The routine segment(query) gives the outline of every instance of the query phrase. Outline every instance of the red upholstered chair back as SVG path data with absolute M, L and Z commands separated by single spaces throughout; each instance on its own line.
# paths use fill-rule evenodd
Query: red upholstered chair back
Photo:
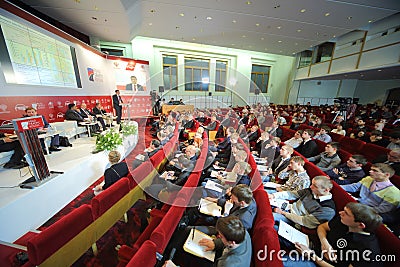
M 145 267 L 154 267 L 156 263 L 156 253 L 157 247 L 155 243 L 149 240 L 146 240 L 137 252 L 128 263 L 126 266 L 129 267 L 138 267 L 136 266 Z
M 93 211 L 93 217 L 95 221 L 98 218 L 123 197 L 130 191 L 129 182 L 128 178 L 124 177 L 119 180 L 108 188 L 92 199 L 91 203 Z
M 150 159 L 151 162 L 154 167 L 154 168 L 158 168 L 158 166 L 162 163 L 165 158 L 165 155 L 164 148 L 161 149 L 153 155 Z
M 136 184 L 140 183 L 143 179 L 147 177 L 155 168 L 151 162 L 148 161 L 141 164 L 141 165 L 134 170 L 132 172 L 132 178 Z M 157 151 L 156 155 L 158 153 Z M 155 156 L 154 154 L 153 156 Z
M 390 180 L 396 187 L 400 189 L 400 176 L 398 175 L 393 175 Z
M 321 153 L 325 151 L 325 149 L 326 143 L 322 141 L 318 140 L 314 140 L 316 143 L 318 147 L 318 152 Z
M 182 216 L 184 211 L 187 208 L 183 207 L 172 206 L 164 217 L 161 222 L 158 226 L 153 232 L 150 237 L 150 240 L 154 242 L 157 246 L 157 250 L 159 253 L 163 253 L 170 239 Z
M 387 255 L 394 255 L 396 260 L 388 261 L 387 260 L 384 264 L 385 267 L 395 267 L 399 266 L 398 264 L 398 260 L 400 257 L 400 239 L 391 232 L 383 225 L 381 225 L 378 229 L 376 233 L 377 237 L 378 237 L 380 249 L 382 254 Z
M 340 144 L 341 148 L 345 150 L 350 153 L 355 154 L 360 154 L 360 152 L 365 144 L 366 143 L 360 140 L 344 136 L 342 140 L 341 138 Z
M 341 160 L 341 164 L 342 163 L 348 162 L 347 161 L 352 155 L 352 154 L 342 149 L 339 149 L 338 152 L 337 152 Z
M 331 191 L 332 197 L 333 201 L 334 200 L 336 207 L 336 211 L 342 211 L 347 203 L 351 202 L 355 202 L 357 201 L 353 198 L 336 183 L 337 182 L 332 181 L 333 187 Z
M 254 225 L 256 225 L 260 223 L 264 223 L 269 227 L 273 227 L 274 223 L 274 220 L 272 214 L 272 209 L 269 201 L 268 194 L 263 188 L 261 189 L 256 190 L 253 192 L 253 196 L 257 204 L 257 214 L 256 216 Z
M 284 141 L 285 141 L 293 137 L 296 131 L 285 127 L 280 127 L 282 130 L 282 135 L 281 140 Z
M 279 239 L 276 230 L 263 221 L 254 226 L 254 234 L 252 235 L 253 253 L 253 257 L 252 266 L 259 267 L 282 267 L 283 265 L 282 261 L 278 257 L 278 253 L 280 250 Z M 272 260 L 270 257 L 270 253 L 273 249 L 276 253 L 271 253 L 272 255 Z
M 81 206 L 65 216 L 28 241 L 27 246 L 28 250 L 29 262 L 34 265 L 39 265 L 42 263 L 54 253 L 92 223 L 93 222 L 92 211 L 89 205 L 86 204 Z
M 330 132 L 329 135 L 331 136 L 332 140 L 332 141 L 337 142 L 339 142 L 346 136 L 342 135 L 336 133 Z
M 304 167 L 307 172 L 308 176 L 309 174 L 310 179 L 312 179 L 316 176 L 328 176 L 314 164 L 310 162 L 306 161 Z
M 372 161 L 377 157 L 381 155 L 387 155 L 390 151 L 391 150 L 374 144 L 368 143 L 364 145 L 361 150 L 360 153 L 365 156 L 366 159 L 371 162 Z

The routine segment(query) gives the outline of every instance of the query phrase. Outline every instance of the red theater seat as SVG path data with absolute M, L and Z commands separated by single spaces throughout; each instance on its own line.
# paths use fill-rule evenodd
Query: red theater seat
M 360 154 L 360 152 L 365 144 L 365 142 L 361 141 L 360 140 L 348 137 L 345 136 L 342 140 L 341 138 L 340 144 L 341 148 L 345 150 L 350 153 L 355 154 Z
M 131 259 L 127 265 L 125 266 L 132 267 L 139 267 L 137 266 L 144 267 L 153 267 L 155 266 L 157 262 L 156 257 L 156 253 L 157 247 L 155 243 L 149 240 L 146 240 L 137 252 Z
M 328 176 L 314 164 L 310 162 L 306 161 L 304 165 L 304 167 L 307 173 L 312 180 L 315 176 Z
M 341 164 L 342 163 L 348 162 L 347 161 L 352 155 L 352 154 L 342 149 L 339 149 L 337 153 L 339 156 L 341 160 Z
M 91 206 L 87 205 L 84 205 L 74 210 L 28 241 L 27 246 L 29 259 L 29 263 L 35 266 L 43 264 L 45 266 L 68 266 L 75 262 L 94 242 L 94 233 L 83 231 L 90 226 L 93 222 Z M 63 256 L 68 255 L 68 257 Z
M 366 143 L 362 148 L 360 152 L 360 154 L 364 155 L 367 160 L 371 162 L 372 161 L 378 156 L 387 154 L 391 151 L 388 149 L 374 144 Z

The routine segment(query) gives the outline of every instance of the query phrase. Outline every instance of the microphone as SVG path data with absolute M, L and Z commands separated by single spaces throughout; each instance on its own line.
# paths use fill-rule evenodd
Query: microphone
M 174 256 L 176 252 L 176 248 L 172 248 L 172 249 L 169 256 L 168 260 L 173 260 Z

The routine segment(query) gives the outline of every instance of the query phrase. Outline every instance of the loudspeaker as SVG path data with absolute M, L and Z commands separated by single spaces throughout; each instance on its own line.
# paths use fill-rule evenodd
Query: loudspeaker
M 255 95 L 259 95 L 260 93 L 260 89 L 259 88 L 255 88 L 255 92 L 254 90 Z
M 210 92 L 209 91 L 208 96 L 212 96 L 212 92 Z
M 164 92 L 164 86 L 159 86 L 159 92 Z

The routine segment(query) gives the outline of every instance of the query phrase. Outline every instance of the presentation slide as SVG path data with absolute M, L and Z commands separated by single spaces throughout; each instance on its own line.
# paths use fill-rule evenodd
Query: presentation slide
M 7 83 L 52 86 L 70 87 L 79 88 L 81 85 L 76 61 L 76 57 L 74 48 L 51 37 L 32 29 L 17 22 L 0 15 L 0 24 L 1 28 L 0 37 L 0 48 L 1 62 Z

